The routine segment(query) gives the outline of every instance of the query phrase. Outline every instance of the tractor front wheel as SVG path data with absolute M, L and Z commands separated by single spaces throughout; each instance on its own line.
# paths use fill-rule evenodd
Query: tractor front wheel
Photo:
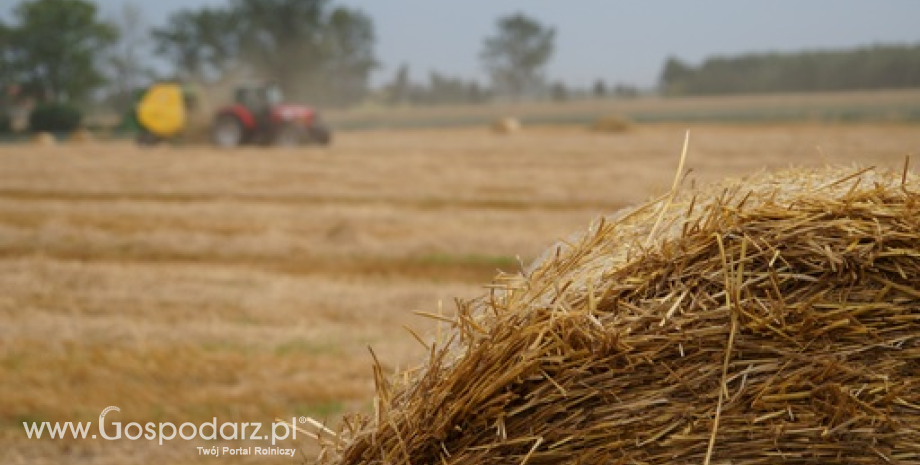
M 301 144 L 302 136 L 302 129 L 300 126 L 292 124 L 285 124 L 278 128 L 273 137 L 273 145 L 279 147 L 290 148 L 299 146 Z
M 326 127 L 322 125 L 314 125 L 310 130 L 310 137 L 312 142 L 321 145 L 329 145 L 332 140 L 332 134 L 330 130 Z
M 214 144 L 220 147 L 229 148 L 237 147 L 243 143 L 244 133 L 243 126 L 237 118 L 231 115 L 222 115 L 217 118 L 212 129 L 212 140 Z
M 162 139 L 154 134 L 142 128 L 138 133 L 135 140 L 137 144 L 142 147 L 151 147 L 156 145 L 162 141 Z

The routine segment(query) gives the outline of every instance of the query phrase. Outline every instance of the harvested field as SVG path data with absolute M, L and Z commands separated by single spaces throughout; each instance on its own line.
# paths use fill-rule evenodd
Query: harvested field
M 533 128 L 507 139 L 476 129 L 343 133 L 329 149 L 219 151 L 204 147 L 140 149 L 126 143 L 61 144 L 45 147 L 25 144 L 0 146 L 0 290 L 0 463 L 17 463 L 196 463 L 203 461 L 192 442 L 176 441 L 160 447 L 147 441 L 27 440 L 21 421 L 94 421 L 109 404 L 121 407 L 119 421 L 268 421 L 277 416 L 305 415 L 333 419 L 345 411 L 370 411 L 373 392 L 369 344 L 389 371 L 423 360 L 427 351 L 402 329 L 408 325 L 424 336 L 434 331 L 432 321 L 413 315 L 414 310 L 454 312 L 453 297 L 474 298 L 499 268 L 513 273 L 555 241 L 585 228 L 595 217 L 668 191 L 685 127 L 639 125 L 615 137 L 577 129 Z M 692 127 L 689 167 L 696 181 L 712 181 L 768 168 L 858 163 L 899 169 L 905 155 L 920 149 L 920 132 L 914 126 L 709 126 Z M 270 459 L 250 458 L 253 463 L 275 463 Z

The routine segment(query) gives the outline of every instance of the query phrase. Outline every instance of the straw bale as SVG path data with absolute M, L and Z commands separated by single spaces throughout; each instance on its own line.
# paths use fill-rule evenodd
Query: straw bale
M 68 140 L 73 143 L 86 143 L 93 142 L 95 139 L 93 133 L 86 129 L 83 128 L 72 131 Z
M 598 119 L 590 126 L 593 131 L 605 133 L 616 133 L 625 132 L 629 130 L 631 126 L 630 122 L 623 117 L 610 115 Z
M 32 143 L 36 145 L 43 146 L 52 146 L 56 145 L 56 140 L 55 136 L 51 133 L 47 132 L 38 132 L 33 135 L 31 139 Z
M 512 134 L 518 132 L 523 128 L 519 120 L 515 118 L 511 117 L 504 117 L 493 122 L 492 127 L 493 131 L 499 134 Z
M 664 197 L 596 221 L 586 232 L 554 246 L 527 271 L 498 276 L 485 297 L 460 303 L 451 338 L 432 344 L 430 359 L 422 366 L 390 378 L 375 365 L 377 391 L 374 416 L 348 416 L 338 436 L 320 432 L 326 446 L 322 461 L 339 464 L 728 464 L 920 464 L 920 180 L 910 173 L 830 169 L 766 174 Z

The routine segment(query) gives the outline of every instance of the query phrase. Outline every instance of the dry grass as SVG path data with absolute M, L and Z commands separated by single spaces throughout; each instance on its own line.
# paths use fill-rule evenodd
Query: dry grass
M 61 144 L 52 147 L 6 146 L 0 148 L 0 389 L 1 461 L 5 463 L 58 463 L 79 458 L 87 463 L 190 463 L 198 460 L 194 446 L 178 443 L 162 447 L 135 442 L 72 444 L 25 440 L 20 418 L 91 421 L 107 405 L 120 405 L 125 417 L 197 421 L 217 415 L 220 421 L 256 421 L 301 411 L 322 417 L 342 410 L 367 409 L 373 390 L 366 347 L 371 344 L 389 370 L 421 359 L 425 352 L 401 327 L 408 324 L 426 335 L 433 327 L 411 312 L 436 309 L 440 299 L 449 310 L 453 297 L 474 297 L 498 268 L 515 272 L 518 255 L 526 263 L 550 243 L 600 216 L 667 190 L 684 127 L 637 127 L 615 139 L 574 129 L 534 129 L 513 138 L 496 138 L 481 130 L 343 133 L 330 149 L 217 151 L 206 148 L 160 148 L 145 151 L 126 143 Z M 713 180 L 791 164 L 860 163 L 894 166 L 920 144 L 920 132 L 908 126 L 806 126 L 736 127 L 702 126 L 693 128 L 692 164 L 696 180 Z

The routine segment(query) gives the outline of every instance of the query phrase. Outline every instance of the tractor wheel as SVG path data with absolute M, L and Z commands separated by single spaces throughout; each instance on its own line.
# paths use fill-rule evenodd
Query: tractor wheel
M 221 115 L 216 121 L 212 130 L 212 140 L 214 144 L 220 147 L 229 148 L 237 147 L 243 143 L 244 135 L 244 130 L 242 125 L 238 119 L 231 115 Z
M 312 142 L 321 145 L 329 145 L 332 140 L 332 134 L 330 130 L 324 126 L 318 125 L 312 127 L 310 131 L 310 138 Z
M 148 131 L 143 129 L 141 129 L 138 133 L 135 140 L 137 144 L 142 147 L 151 147 L 156 145 L 162 141 L 159 137 Z
M 283 124 L 275 133 L 272 141 L 275 146 L 279 147 L 290 148 L 300 146 L 302 139 L 302 128 L 293 124 Z

